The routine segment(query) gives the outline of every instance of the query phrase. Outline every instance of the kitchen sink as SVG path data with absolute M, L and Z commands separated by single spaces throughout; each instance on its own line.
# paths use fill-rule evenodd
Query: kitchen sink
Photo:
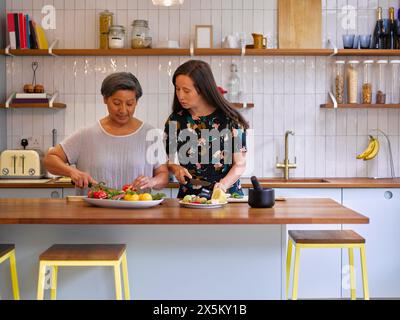
M 309 178 L 311 179 L 303 178 L 292 178 L 288 180 L 286 180 L 282 178 L 267 178 L 263 179 L 259 179 L 259 182 L 262 183 L 307 183 L 329 183 L 329 181 L 324 179 L 318 178 Z

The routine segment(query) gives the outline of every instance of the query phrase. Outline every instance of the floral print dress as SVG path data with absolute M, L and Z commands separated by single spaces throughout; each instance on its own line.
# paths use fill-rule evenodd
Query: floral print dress
M 246 152 L 246 133 L 243 127 L 226 116 L 222 111 L 218 110 L 207 116 L 194 117 L 185 109 L 175 113 L 171 114 L 166 122 L 164 131 L 165 135 L 166 152 L 173 159 L 177 153 L 179 163 L 188 170 L 194 179 L 204 180 L 211 183 L 217 183 L 228 174 L 233 165 L 233 154 L 236 153 Z M 178 198 L 182 198 L 187 195 L 196 195 L 201 192 L 202 187 L 188 183 L 185 185 L 180 185 Z M 242 187 L 239 179 L 227 192 L 232 194 L 236 193 L 243 195 Z

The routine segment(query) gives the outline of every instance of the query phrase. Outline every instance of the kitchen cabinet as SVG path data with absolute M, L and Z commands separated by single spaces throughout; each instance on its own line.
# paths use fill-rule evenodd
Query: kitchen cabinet
M 15 188 L 0 188 L 0 198 L 52 198 L 57 199 L 63 197 L 63 188 L 31 188 L 27 189 Z
M 367 225 L 348 225 L 344 226 L 352 229 L 357 232 L 366 239 L 366 255 L 370 294 L 371 298 L 400 298 L 400 252 L 399 248 L 400 238 L 400 189 L 343 189 L 343 205 L 369 217 L 371 222 Z M 355 251 L 355 268 L 357 280 L 357 297 L 362 297 L 362 288 L 360 264 L 359 253 Z M 343 294 L 348 297 L 350 295 L 346 278 L 344 282 Z M 348 257 L 347 252 L 343 250 L 343 261 L 347 265 Z

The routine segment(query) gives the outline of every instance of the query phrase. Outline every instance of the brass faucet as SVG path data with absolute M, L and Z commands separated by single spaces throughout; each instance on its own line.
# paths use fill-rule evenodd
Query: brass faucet
M 290 131 L 287 131 L 285 134 L 285 156 L 284 163 L 279 163 L 278 157 L 277 156 L 277 161 L 276 168 L 285 170 L 284 171 L 284 179 L 287 180 L 289 179 L 289 169 L 293 169 L 297 168 L 297 160 L 295 156 L 295 163 L 293 164 L 290 163 L 289 158 L 289 154 L 288 156 L 289 150 L 288 139 L 289 135 L 293 135 L 294 137 L 294 132 Z

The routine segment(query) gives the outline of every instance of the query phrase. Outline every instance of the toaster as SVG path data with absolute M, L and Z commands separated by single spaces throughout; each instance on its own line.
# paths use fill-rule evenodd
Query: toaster
M 37 151 L 33 150 L 6 150 L 1 153 L 0 158 L 0 178 L 26 178 L 35 179 L 42 178 L 44 175 L 42 164 L 43 157 Z

